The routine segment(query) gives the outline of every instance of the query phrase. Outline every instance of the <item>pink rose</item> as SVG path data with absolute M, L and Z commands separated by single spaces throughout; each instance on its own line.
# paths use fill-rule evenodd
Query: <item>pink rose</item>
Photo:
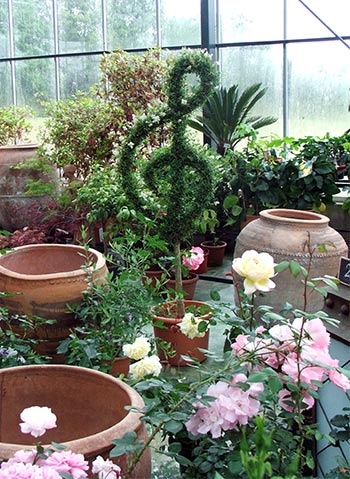
M 202 248 L 198 247 L 192 247 L 189 253 L 189 255 L 184 255 L 182 258 L 182 263 L 191 270 L 197 270 L 204 260 L 204 252 Z
M 279 405 L 285 410 L 289 412 L 296 412 L 297 408 L 295 403 L 292 397 L 290 392 L 286 389 L 282 389 L 278 394 L 279 398 Z M 301 410 L 299 411 L 307 410 L 305 409 L 310 409 L 314 404 L 315 400 L 314 399 L 311 395 L 306 392 L 304 392 L 303 399 L 303 406 Z
M 83 454 L 78 454 L 68 450 L 62 451 L 56 451 L 46 459 L 45 463 L 47 467 L 50 467 L 60 473 L 67 473 L 72 475 L 73 479 L 79 479 L 87 477 L 86 471 L 88 470 L 88 462 L 84 458 Z
M 0 479 L 62 479 L 58 472 L 52 469 L 44 467 L 40 467 L 36 465 L 33 465 L 28 463 L 24 464 L 20 462 L 14 463 L 3 462 L 1 465 L 0 474 Z
M 336 370 L 330 370 L 329 373 L 329 379 L 337 386 L 343 389 L 345 393 L 349 388 L 350 390 L 350 380 L 342 373 Z

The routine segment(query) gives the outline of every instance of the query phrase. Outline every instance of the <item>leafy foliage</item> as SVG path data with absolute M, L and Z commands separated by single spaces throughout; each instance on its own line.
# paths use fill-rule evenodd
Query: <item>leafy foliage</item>
M 28 119 L 30 116 L 30 112 L 28 108 L 22 107 L 17 107 L 13 105 L 6 108 L 0 108 L 0 146 L 11 144 L 17 144 L 25 140 L 24 135 L 30 131 L 31 125 Z
M 189 121 L 189 125 L 193 128 L 203 133 L 207 136 L 216 144 L 217 152 L 223 155 L 227 149 L 234 149 L 242 139 L 252 135 L 253 131 L 273 123 L 277 120 L 272 117 L 262 117 L 251 114 L 254 109 L 257 103 L 266 93 L 266 88 L 261 88 L 262 84 L 258 83 L 252 85 L 246 89 L 240 94 L 238 85 L 233 85 L 228 89 L 224 87 L 217 88 L 213 94 L 209 96 L 203 106 L 203 116 L 197 116 Z

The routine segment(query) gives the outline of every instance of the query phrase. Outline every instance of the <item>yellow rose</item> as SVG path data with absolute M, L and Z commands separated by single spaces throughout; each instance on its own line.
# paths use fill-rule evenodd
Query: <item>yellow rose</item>
M 272 256 L 267 253 L 259 253 L 254 250 L 248 250 L 243 253 L 241 258 L 236 258 L 233 260 L 232 267 L 239 275 L 245 278 L 244 283 L 244 290 L 245 294 L 252 294 L 257 290 L 267 292 L 275 287 L 275 283 L 269 279 L 275 275 L 274 268 L 275 264 Z
M 183 318 L 180 324 L 179 325 L 180 331 L 190 339 L 192 339 L 196 337 L 204 337 L 206 332 L 207 331 L 201 332 L 198 331 L 198 324 L 204 320 L 194 316 L 193 313 L 186 313 Z
M 151 348 L 148 338 L 144 337 L 138 337 L 133 344 L 127 344 L 123 346 L 123 351 L 124 355 L 125 355 L 131 359 L 135 360 L 139 360 L 143 358 L 150 352 Z
M 135 363 L 131 364 L 129 371 L 129 377 L 135 380 L 142 380 L 146 375 L 150 375 L 159 376 L 160 372 L 161 372 L 162 368 L 159 358 L 155 355 L 151 356 L 147 356 L 140 360 Z

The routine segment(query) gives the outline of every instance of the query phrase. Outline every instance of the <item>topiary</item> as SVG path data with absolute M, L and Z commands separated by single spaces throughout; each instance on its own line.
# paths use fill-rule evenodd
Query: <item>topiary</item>
M 163 213 L 159 227 L 161 234 L 174 248 L 176 284 L 176 291 L 182 291 L 181 258 L 180 245 L 182 241 L 187 240 L 193 231 L 195 222 L 200 218 L 204 210 L 210 206 L 214 187 L 214 175 L 206 148 L 192 145 L 186 134 L 187 116 L 197 108 L 201 106 L 216 84 L 217 78 L 216 68 L 209 55 L 203 51 L 192 51 L 184 49 L 171 67 L 166 84 L 166 91 L 169 103 L 156 109 L 151 113 L 138 118 L 124 143 L 118 163 L 122 185 L 128 198 L 137 209 L 161 209 Z M 155 151 L 142 169 L 136 168 L 136 153 L 141 144 L 156 130 L 169 123 L 171 126 L 171 137 L 169 145 L 159 148 Z M 189 89 L 186 83 L 186 75 L 194 74 L 199 77 L 199 84 Z M 183 301 L 178 300 L 178 316 L 182 317 L 184 313 Z M 149 194 L 145 196 L 144 189 L 140 185 L 140 181 L 148 188 Z

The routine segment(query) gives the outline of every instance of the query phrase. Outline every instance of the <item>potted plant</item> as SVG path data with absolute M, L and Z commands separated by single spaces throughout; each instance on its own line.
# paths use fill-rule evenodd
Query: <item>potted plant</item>
M 186 135 L 187 115 L 200 105 L 212 90 L 217 76 L 209 56 L 203 52 L 192 52 L 185 49 L 170 68 L 166 86 L 168 97 L 168 104 L 155 110 L 151 114 L 138 118 L 124 144 L 118 163 L 121 179 L 126 195 L 137 210 L 163 211 L 158 222 L 160 236 L 168 242 L 173 248 L 175 278 L 176 282 L 175 289 L 180 295 L 176 300 L 175 323 L 180 321 L 186 314 L 185 302 L 181 293 L 183 289 L 182 278 L 182 264 L 181 243 L 188 241 L 193 233 L 195 221 L 201 217 L 203 211 L 210 206 L 214 183 L 214 178 L 211 166 L 206 156 L 206 148 L 192 145 Z M 135 153 L 138 147 L 155 131 L 167 123 L 171 123 L 172 135 L 169 145 L 158 149 L 145 164 L 142 170 L 136 168 Z M 186 87 L 186 74 L 195 73 L 199 78 L 199 84 L 187 94 Z M 140 181 L 143 181 L 146 188 L 152 194 L 144 194 L 140 187 Z
M 123 351 L 123 347 L 134 342 L 138 336 L 144 335 L 144 329 L 151 321 L 149 311 L 153 303 L 153 298 L 148 289 L 142 285 L 140 272 L 129 266 L 122 271 L 116 276 L 108 275 L 105 284 L 89 284 L 82 301 L 74 310 L 78 326 L 71 330 L 69 337 L 62 341 L 58 349 L 59 353 L 64 355 L 68 364 L 98 369 L 105 372 L 110 372 L 115 360 L 119 358 L 126 358 L 126 363 L 129 363 Z
M 47 200 L 49 195 L 57 190 L 57 172 L 50 162 L 39 157 L 39 145 L 28 142 L 27 134 L 33 126 L 29 123 L 30 112 L 27 108 L 11 107 L 0 109 L 0 228 L 10 231 L 24 227 L 28 219 L 25 213 L 26 208 L 35 202 L 44 204 Z
M 302 148 L 303 140 L 297 140 L 289 138 L 275 139 L 270 141 L 262 142 L 252 140 L 241 152 L 228 150 L 222 160 L 222 168 L 223 176 L 219 187 L 222 200 L 224 214 L 228 225 L 238 222 L 245 222 L 250 215 L 258 215 L 262 209 L 275 208 L 287 208 L 305 210 L 323 211 L 325 205 L 333 203 L 333 197 L 339 190 L 336 184 L 336 168 L 334 162 L 326 155 L 309 154 L 308 149 Z
M 127 135 L 135 116 L 148 110 L 153 103 L 164 101 L 163 85 L 168 61 L 160 58 L 160 49 L 149 49 L 143 56 L 118 50 L 103 56 L 100 63 L 101 80 L 99 84 L 94 85 L 87 94 L 81 94 L 72 99 L 50 102 L 46 104 L 46 110 L 49 117 L 42 133 L 43 142 L 46 146 L 44 153 L 58 168 L 73 168 L 74 177 L 85 183 L 99 167 L 105 167 L 113 162 L 114 151 L 119 148 Z M 151 140 L 152 145 L 160 145 L 167 132 L 163 130 L 160 135 L 154 135 Z
M 264 117 L 253 115 L 252 112 L 257 102 L 266 94 L 266 88 L 262 88 L 262 83 L 256 83 L 245 89 L 240 95 L 239 86 L 235 84 L 228 88 L 224 87 L 218 87 L 206 100 L 203 105 L 203 114 L 194 118 L 189 120 L 189 125 L 202 133 L 215 143 L 217 152 L 221 155 L 224 155 L 227 149 L 234 150 L 239 142 L 255 133 L 255 130 L 271 124 L 275 122 L 277 118 L 269 117 Z

